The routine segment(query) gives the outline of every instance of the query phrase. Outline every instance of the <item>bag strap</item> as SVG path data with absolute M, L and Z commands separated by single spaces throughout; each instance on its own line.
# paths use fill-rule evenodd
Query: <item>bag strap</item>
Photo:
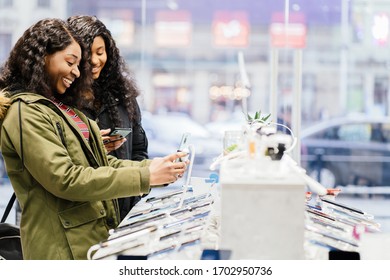
M 2 218 L 1 221 L 1 223 L 4 223 L 6 220 L 10 212 L 16 198 L 16 196 L 14 192 L 10 199 L 8 203 Z

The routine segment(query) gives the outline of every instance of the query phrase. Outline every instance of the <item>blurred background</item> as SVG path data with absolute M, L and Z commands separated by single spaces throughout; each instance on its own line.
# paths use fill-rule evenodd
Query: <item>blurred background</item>
M 385 222 L 389 222 L 390 214 L 386 209 L 390 192 L 390 117 L 389 79 L 390 75 L 390 0 L 239 0 L 82 0 L 0 0 L 0 65 L 4 63 L 13 45 L 25 29 L 42 18 L 55 17 L 66 19 L 69 15 L 86 14 L 98 16 L 112 32 L 124 58 L 135 76 L 142 93 L 138 100 L 143 111 L 143 123 L 149 139 L 151 157 L 163 155 L 176 151 L 183 132 L 190 132 L 197 152 L 193 176 L 210 176 L 209 163 L 222 152 L 222 135 L 225 130 L 239 129 L 245 121 L 245 112 L 260 111 L 264 114 L 271 114 L 270 120 L 288 125 L 299 139 L 293 154 L 294 159 L 307 169 L 308 173 L 328 187 L 340 187 L 344 189 L 338 197 L 370 211 Z M 0 163 L 1 189 L 10 188 L 2 165 Z M 0 206 L 8 202 L 8 196 L 0 194 Z

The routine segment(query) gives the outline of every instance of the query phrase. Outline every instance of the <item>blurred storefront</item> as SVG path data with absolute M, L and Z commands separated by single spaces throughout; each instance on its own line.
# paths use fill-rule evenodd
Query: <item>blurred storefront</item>
M 134 32 L 125 36 L 132 36 L 132 44 L 123 46 L 122 50 L 139 79 L 141 87 L 144 91 L 143 106 L 149 111 L 185 111 L 203 123 L 214 119 L 217 111 L 222 116 L 241 109 L 242 99 L 224 95 L 215 96 L 215 87 L 235 87 L 242 81 L 238 64 L 238 52 L 244 53 L 247 73 L 251 86 L 247 100 L 249 110 L 273 111 L 272 105 L 278 109 L 292 106 L 299 79 L 301 90 L 301 113 L 303 125 L 325 118 L 353 113 L 388 114 L 388 65 L 389 56 L 387 52 L 389 23 L 390 3 L 383 1 L 364 1 L 330 0 L 320 3 L 302 0 L 298 1 L 278 1 L 267 2 L 257 1 L 187 1 L 179 0 L 151 1 L 95 1 L 94 10 L 110 24 L 110 16 L 118 21 L 117 11 L 131 11 L 131 16 L 119 19 L 134 27 Z M 302 71 L 300 77 L 296 76 L 294 49 L 302 49 Z M 278 104 L 272 104 L 271 96 L 275 92 Z M 81 12 L 76 9 L 70 13 Z M 278 50 L 277 58 L 274 50 Z
M 64 18 L 72 14 L 93 14 L 98 16 L 108 25 L 129 65 L 135 74 L 143 93 L 140 101 L 144 109 L 155 112 L 164 110 L 186 112 L 195 119 L 203 123 L 230 115 L 235 111 L 242 111 L 242 102 L 246 103 L 249 111 L 261 110 L 265 112 L 282 111 L 283 108 L 294 107 L 295 93 L 300 90 L 300 114 L 303 126 L 326 118 L 354 113 L 389 115 L 389 58 L 390 2 L 383 0 L 327 0 L 320 3 L 306 0 L 286 1 L 215 0 L 209 1 L 157 0 L 110 1 L 106 0 L 64 1 L 29 1 L 28 5 L 18 0 L 2 0 L 0 4 L 0 63 L 4 61 L 20 32 L 33 22 L 48 15 Z M 250 89 L 243 83 L 238 61 L 239 53 L 243 54 Z M 249 91 L 235 90 L 235 94 L 226 94 L 226 89 L 238 88 L 243 87 Z M 225 94 L 218 94 L 215 88 L 225 89 Z M 276 96 L 277 104 L 273 104 L 272 96 Z M 297 61 L 304 66 L 297 70 Z M 297 59 L 297 49 L 302 51 Z

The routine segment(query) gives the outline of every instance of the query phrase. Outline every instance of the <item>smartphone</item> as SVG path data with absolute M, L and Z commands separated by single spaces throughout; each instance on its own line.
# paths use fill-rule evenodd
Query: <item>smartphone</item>
M 102 142 L 105 144 L 119 140 L 124 138 L 129 135 L 132 131 L 132 128 L 115 128 L 110 132 L 109 136 L 121 136 L 117 139 L 113 140 L 107 139 Z
M 366 213 L 359 209 L 337 202 L 324 198 L 320 198 L 321 200 L 321 201 L 337 206 L 348 210 L 354 212 L 364 215 L 366 215 Z
M 110 132 L 109 136 L 115 136 L 119 135 L 124 138 L 125 137 L 129 135 L 132 131 L 132 128 L 116 128 Z
M 178 152 L 183 151 L 186 149 L 188 144 L 187 143 L 189 139 L 190 135 L 191 134 L 187 132 L 182 135 L 182 137 L 181 141 L 177 150 Z M 182 162 L 182 158 L 178 158 L 177 160 L 176 158 L 176 162 Z

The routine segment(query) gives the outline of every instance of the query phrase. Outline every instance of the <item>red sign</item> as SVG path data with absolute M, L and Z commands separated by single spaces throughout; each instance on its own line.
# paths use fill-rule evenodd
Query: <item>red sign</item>
M 304 22 L 304 16 L 301 14 L 291 14 L 289 20 L 286 24 L 284 21 L 284 19 L 281 13 L 277 13 L 273 15 L 272 22 L 270 26 L 271 46 L 278 48 L 304 48 L 306 45 L 306 37 L 307 31 L 306 26 Z
M 270 28 L 271 40 L 271 45 L 274 47 L 278 47 L 283 48 L 281 47 L 298 48 L 304 48 L 306 45 L 306 27 L 304 24 L 296 23 L 290 23 L 286 25 L 281 23 L 272 23 Z
M 238 11 L 237 12 L 225 11 L 217 11 L 214 16 L 213 25 L 212 27 L 214 36 L 214 46 L 233 47 L 246 47 L 248 46 L 250 26 L 247 16 L 246 12 L 242 12 Z
M 155 30 L 155 41 L 157 46 L 162 47 L 185 47 L 191 44 L 192 29 L 191 16 L 189 12 L 185 11 L 159 11 L 156 13 Z

